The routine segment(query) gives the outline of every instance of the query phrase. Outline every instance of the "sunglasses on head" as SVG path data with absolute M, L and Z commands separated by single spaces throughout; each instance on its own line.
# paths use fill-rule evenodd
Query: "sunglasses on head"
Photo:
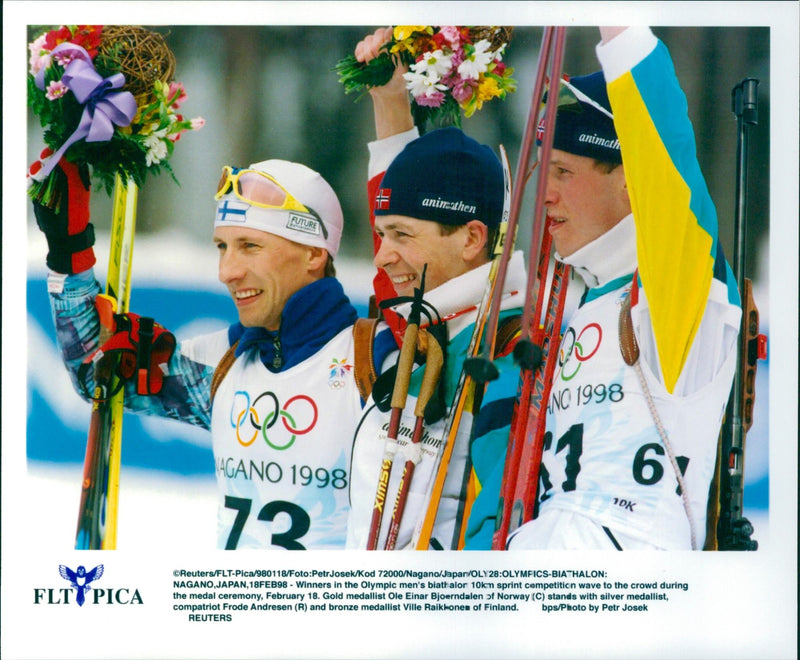
M 258 170 L 243 168 L 238 168 L 226 165 L 223 169 L 214 198 L 217 202 L 225 195 L 232 192 L 237 198 L 246 203 L 259 208 L 296 211 L 310 215 L 319 222 L 323 235 L 327 239 L 328 235 L 327 230 L 320 216 L 312 209 L 301 203 L 294 197 L 270 175 Z

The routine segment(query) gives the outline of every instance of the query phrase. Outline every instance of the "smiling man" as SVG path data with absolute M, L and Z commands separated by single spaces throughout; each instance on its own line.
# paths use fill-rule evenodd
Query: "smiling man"
M 218 490 L 218 548 L 223 549 L 333 549 L 345 547 L 351 437 L 362 407 L 353 372 L 353 324 L 357 314 L 335 276 L 333 261 L 339 247 L 344 218 L 336 195 L 321 175 L 302 165 L 282 160 L 267 160 L 243 169 L 225 166 L 217 189 L 214 241 L 219 254 L 219 280 L 228 288 L 240 320 L 221 332 L 181 341 L 163 368 L 163 386 L 157 393 L 140 393 L 132 380 L 125 385 L 126 410 L 178 419 L 211 430 Z M 76 385 L 81 363 L 98 348 L 100 327 L 94 301 L 100 290 L 85 255 L 80 259 L 48 258 L 51 299 L 62 354 Z M 50 220 L 51 251 L 56 255 L 72 246 L 56 228 L 73 224 L 78 216 L 87 220 L 89 196 L 67 163 L 62 164 L 69 176 L 70 213 Z M 117 326 L 123 339 L 127 332 L 121 324 Z M 130 317 L 138 332 L 139 317 Z M 47 212 L 37 207 L 37 218 Z
M 502 165 L 494 151 L 455 128 L 436 129 L 420 137 L 412 118 L 400 66 L 389 83 L 371 90 L 375 115 L 377 140 L 370 143 L 369 189 L 375 237 L 376 297 L 379 303 L 396 296 L 409 297 L 421 286 L 424 271 L 424 300 L 432 311 L 433 324 L 422 323 L 443 347 L 447 358 L 435 399 L 436 412 L 428 408 L 424 433 L 418 446 L 411 447 L 416 402 L 427 367 L 420 354 L 410 378 L 409 395 L 401 417 L 395 450 L 397 458 L 386 483 L 384 513 L 376 548 L 384 549 L 406 458 L 417 460 L 394 549 L 412 548 L 415 528 L 427 512 L 427 487 L 436 470 L 436 459 L 446 439 L 447 414 L 452 410 L 456 388 L 476 322 L 477 310 L 487 286 L 492 254 L 503 211 L 504 189 Z M 355 435 L 350 493 L 351 513 L 348 529 L 348 548 L 365 548 L 376 533 L 370 527 L 386 444 L 389 415 L 386 405 L 386 390 L 378 381 Z M 490 548 L 490 535 L 477 538 L 466 527 L 466 513 L 479 487 L 468 460 L 472 415 L 467 411 L 459 427 L 430 542 L 425 549 Z M 484 442 L 505 444 L 517 382 L 517 371 L 509 354 L 496 361 L 501 377 L 488 385 L 474 431 Z M 374 356 L 390 390 L 401 333 L 410 310 L 407 301 L 384 310 L 384 322 L 377 327 Z M 504 327 L 519 315 L 526 276 L 521 253 L 514 253 L 507 276 L 500 323 Z M 373 58 L 392 31 L 379 30 L 358 45 L 355 55 L 365 60 Z M 501 349 L 510 350 L 505 341 Z

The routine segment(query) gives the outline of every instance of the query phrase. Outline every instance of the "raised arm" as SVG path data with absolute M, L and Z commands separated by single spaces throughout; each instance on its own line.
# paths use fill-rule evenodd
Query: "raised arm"
M 668 49 L 647 27 L 600 28 L 602 42 L 596 50 L 604 70 L 617 133 L 620 141 L 626 180 L 637 231 L 637 254 L 640 279 L 646 295 L 663 378 L 668 391 L 673 391 L 687 360 L 709 300 L 719 299 L 720 304 L 738 304 L 738 295 L 719 243 L 717 215 L 697 159 L 694 131 L 688 115 L 687 101 L 679 84 Z
M 407 71 L 407 67 L 398 64 L 391 79 L 386 85 L 371 88 L 369 92 L 373 102 L 376 136 L 380 140 L 410 130 L 414 125 L 410 107 L 410 102 L 403 75 Z M 355 56 L 358 61 L 366 63 L 378 56 L 382 47 L 389 42 L 392 36 L 392 27 L 378 29 L 356 45 Z

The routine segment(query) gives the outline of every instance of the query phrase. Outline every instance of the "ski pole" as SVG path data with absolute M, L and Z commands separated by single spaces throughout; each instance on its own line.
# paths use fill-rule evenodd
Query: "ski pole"
M 499 377 L 499 372 L 493 363 L 496 335 L 505 279 L 515 241 L 519 208 L 514 212 L 513 201 L 511 201 L 512 181 L 507 153 L 502 143 L 499 147 L 503 169 L 504 185 L 504 205 L 498 237 L 493 252 L 494 260 L 492 266 L 494 273 L 490 274 L 489 283 L 487 288 L 489 301 L 483 333 L 484 338 L 483 347 L 478 355 L 465 358 L 464 370 L 477 384 L 484 384 Z
M 732 89 L 732 110 L 737 120 L 736 202 L 734 217 L 734 248 L 733 271 L 739 287 L 742 304 L 742 323 L 739 336 L 737 367 L 723 427 L 721 456 L 727 463 L 727 470 L 721 473 L 721 507 L 719 523 L 719 549 L 756 550 L 759 544 L 750 538 L 754 528 L 743 515 L 744 457 L 746 435 L 752 424 L 752 411 L 755 395 L 756 359 L 766 357 L 766 337 L 759 334 L 759 317 L 752 293 L 752 282 L 745 277 L 747 230 L 747 166 L 749 154 L 749 129 L 758 124 L 758 79 L 746 78 Z
M 406 404 L 410 380 L 413 369 L 421 312 L 427 263 L 423 269 L 420 287 L 415 289 L 398 361 L 391 401 L 391 410 L 386 442 L 380 469 L 367 542 L 367 550 L 377 550 L 389 481 L 395 455 L 398 447 L 397 440 L 401 417 Z
M 520 196 L 515 209 L 512 197 L 512 177 L 507 153 L 503 144 L 499 145 L 504 181 L 504 207 L 498 238 L 495 244 L 493 269 L 495 273 L 490 273 L 488 292 L 489 303 L 485 321 L 479 321 L 484 327 L 482 349 L 479 355 L 465 359 L 463 370 L 471 379 L 471 423 L 469 431 L 469 445 L 471 446 L 474 436 L 477 421 L 488 382 L 499 378 L 499 371 L 494 363 L 499 319 L 504 293 L 506 275 L 516 240 L 519 212 Z M 464 496 L 460 504 L 456 520 L 451 547 L 459 550 L 464 548 L 467 524 L 474 500 L 477 495 L 469 456 L 463 474 L 463 480 L 460 489 Z
M 535 342 L 531 342 L 532 351 L 527 360 L 515 355 L 520 366 L 520 376 L 510 424 L 509 439 L 507 448 L 495 531 L 493 537 L 493 549 L 499 550 L 505 549 L 505 540 L 508 532 L 511 510 L 522 455 L 524 434 L 526 429 L 535 372 L 542 360 L 541 346 Z M 540 319 L 544 300 L 546 295 L 547 276 L 551 253 L 551 238 L 546 228 L 543 238 L 537 266 L 537 288 L 535 318 Z
M 508 244 L 513 247 L 526 183 L 530 172 L 530 160 L 536 133 L 538 115 L 544 88 L 546 69 L 550 53 L 553 31 L 553 27 L 547 26 L 544 30 L 537 68 L 537 74 L 517 163 L 515 179 L 517 183 L 514 187 L 507 219 L 508 225 L 507 234 L 512 237 Z M 489 335 L 496 332 L 500 309 L 500 302 L 512 250 L 504 248 L 497 276 L 496 293 L 491 302 L 487 327 Z M 473 378 L 497 379 L 497 370 L 487 366 L 493 357 L 493 351 L 486 345 L 480 357 L 468 359 L 466 365 Z M 512 188 L 512 181 L 510 175 L 505 180 L 507 189 Z M 505 159 L 505 149 L 501 151 Z
M 544 333 L 539 329 L 551 251 L 551 239 L 544 213 L 544 199 L 547 181 L 547 167 L 552 149 L 557 103 L 547 103 L 545 114 L 545 125 L 540 156 L 530 252 L 530 262 L 538 256 L 536 269 L 529 270 L 522 324 L 522 335 L 515 348 L 514 355 L 520 366 L 520 379 L 513 413 L 505 462 L 495 532 L 493 536 L 493 549 L 504 549 L 515 501 L 518 508 L 524 506 L 522 497 L 518 498 L 517 485 L 519 474 L 524 471 L 526 476 L 522 492 L 529 492 L 528 481 L 534 474 L 538 481 L 538 465 L 525 464 L 537 461 L 536 454 L 541 449 L 529 445 L 536 434 L 529 436 L 529 417 L 532 411 L 538 419 L 545 386 L 549 387 L 549 381 L 539 369 L 544 358 L 543 347 Z M 547 27 L 543 36 L 536 81 L 528 119 L 528 127 L 536 126 L 540 106 L 548 71 L 551 83 L 560 81 L 566 28 Z M 564 264 L 557 264 L 554 272 L 547 320 L 552 321 L 547 333 L 549 338 L 548 348 L 554 332 L 559 333 L 566 289 Z M 521 523 L 522 512 L 517 512 L 515 524 Z M 533 135 L 526 129 L 526 139 L 533 142 Z M 530 302 L 535 290 L 537 292 L 534 304 Z M 543 431 L 544 421 L 543 415 L 540 423 Z
M 563 313 L 567 290 L 567 280 L 568 267 L 559 261 L 554 269 L 544 326 L 534 334 L 533 341 L 541 347 L 544 364 L 533 372 L 523 439 L 514 490 L 514 495 L 510 505 L 509 532 L 531 519 L 533 514 L 539 478 L 539 471 L 544 444 L 546 421 L 546 409 L 558 356 L 558 350 Z
M 76 536 L 76 549 L 116 549 L 119 482 L 124 391 L 119 390 L 109 400 L 94 403 L 87 443 L 83 485 Z M 111 242 L 105 295 L 113 302 L 111 312 L 126 313 L 129 307 L 132 257 L 138 194 L 138 187 L 132 179 L 125 181 L 117 174 L 114 191 Z M 100 359 L 95 380 L 113 392 L 113 376 L 104 371 L 110 368 L 109 361 Z M 101 325 L 107 329 L 111 323 L 107 320 L 101 319 Z M 109 337 L 101 333 L 100 346 Z
M 419 461 L 424 424 L 425 409 L 436 389 L 440 376 L 443 364 L 443 350 L 433 335 L 429 333 L 427 339 L 425 370 L 415 408 L 415 414 L 416 420 L 409 449 L 410 455 L 406 460 L 398 489 L 389 529 L 384 549 L 394 551 L 416 465 Z
M 105 520 L 107 451 L 103 439 L 109 434 L 111 417 L 109 413 L 110 395 L 114 388 L 113 373 L 116 359 L 107 355 L 101 355 L 94 365 L 94 391 L 92 409 L 86 447 L 79 513 L 76 534 L 76 549 L 101 549 L 106 530 Z M 102 346 L 110 337 L 113 332 L 116 303 L 113 298 L 100 294 L 95 302 L 100 324 L 99 345 Z

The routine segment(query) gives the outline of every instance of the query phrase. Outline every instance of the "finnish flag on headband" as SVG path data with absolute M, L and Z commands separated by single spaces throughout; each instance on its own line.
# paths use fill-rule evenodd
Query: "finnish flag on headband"
M 225 201 L 218 204 L 217 209 L 215 223 L 227 223 L 231 222 L 244 224 L 246 221 L 246 215 L 250 205 L 244 202 L 238 200 L 226 199 Z

